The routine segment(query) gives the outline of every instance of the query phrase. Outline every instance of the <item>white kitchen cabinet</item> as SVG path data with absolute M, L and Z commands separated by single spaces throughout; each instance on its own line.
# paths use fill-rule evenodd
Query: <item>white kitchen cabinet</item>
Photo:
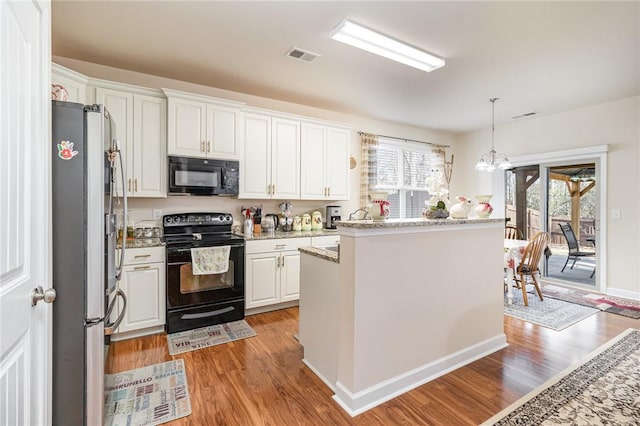
M 300 193 L 299 179 L 300 173 L 299 159 L 300 147 L 300 122 L 283 118 L 260 114 L 244 113 L 242 119 L 240 139 L 243 148 L 242 152 L 241 179 L 239 198 L 299 199 Z
M 67 101 L 85 104 L 87 104 L 86 91 L 88 80 L 86 76 L 52 62 L 51 67 L 51 84 L 58 84 L 62 86 L 67 90 L 68 96 Z
M 165 323 L 166 285 L 166 277 L 164 247 L 151 247 L 147 248 L 128 248 L 126 251 L 124 264 L 122 272 L 122 277 L 118 285 L 124 292 L 127 298 L 127 305 L 124 318 L 114 335 L 114 340 L 122 339 L 156 333 L 162 331 Z M 120 313 L 121 305 L 119 305 L 116 311 Z
M 303 122 L 301 126 L 301 199 L 320 200 L 347 200 L 349 196 L 349 145 L 350 133 L 347 129 L 329 126 L 321 124 Z
M 159 97 L 136 93 L 130 91 L 104 87 L 96 87 L 96 102 L 105 105 L 116 123 L 116 134 L 124 154 L 126 177 L 126 185 L 127 195 L 133 197 L 166 197 L 166 99 Z M 116 181 L 120 180 L 119 170 L 116 174 Z
M 228 159 L 237 159 L 239 155 L 238 149 L 236 123 L 240 104 L 216 99 L 198 95 L 163 89 L 168 98 L 168 146 L 167 150 L 169 155 L 205 158 Z
M 279 304 L 298 300 L 300 283 L 299 277 L 300 271 L 300 255 L 297 248 L 311 245 L 311 238 L 293 238 L 251 241 L 246 241 L 245 272 L 246 295 L 245 300 L 246 309 L 256 308 Z

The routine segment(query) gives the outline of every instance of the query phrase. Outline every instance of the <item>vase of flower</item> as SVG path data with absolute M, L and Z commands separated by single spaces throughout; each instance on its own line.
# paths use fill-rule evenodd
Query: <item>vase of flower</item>
M 491 206 L 490 201 L 493 195 L 476 195 L 477 204 L 474 210 L 476 214 L 479 218 L 487 218 L 491 215 L 493 211 L 493 207 Z
M 371 191 L 369 195 L 371 199 L 371 206 L 369 207 L 368 214 L 374 221 L 381 221 L 386 220 L 390 213 L 389 207 L 390 204 L 388 200 L 387 201 L 388 192 L 382 191 Z

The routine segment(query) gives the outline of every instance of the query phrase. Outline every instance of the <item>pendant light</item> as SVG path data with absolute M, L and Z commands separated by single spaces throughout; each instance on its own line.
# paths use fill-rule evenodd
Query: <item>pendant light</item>
M 492 172 L 497 168 L 504 169 L 508 169 L 512 167 L 506 155 L 502 153 L 497 153 L 494 146 L 495 126 L 495 102 L 500 98 L 492 98 L 489 100 L 492 104 L 492 144 L 491 149 L 488 154 L 483 154 L 481 158 L 475 166 L 476 170 Z

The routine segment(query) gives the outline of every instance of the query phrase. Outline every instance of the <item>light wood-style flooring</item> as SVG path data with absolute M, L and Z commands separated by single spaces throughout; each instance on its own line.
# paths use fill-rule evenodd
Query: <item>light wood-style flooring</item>
M 640 321 L 602 312 L 596 314 L 562 331 L 554 331 L 505 315 L 505 331 L 510 345 L 504 349 L 415 389 L 354 418 L 345 413 L 332 398 L 332 392 L 302 363 L 303 349 L 293 336 L 297 333 L 298 307 L 251 316 L 245 318 L 258 334 L 254 337 L 174 356 L 168 356 L 165 334 L 115 342 L 110 349 L 107 372 L 118 372 L 179 358 L 185 359 L 192 412 L 190 416 L 167 423 L 171 425 L 393 425 L 476 425 L 482 422 L 628 328 L 640 328 Z

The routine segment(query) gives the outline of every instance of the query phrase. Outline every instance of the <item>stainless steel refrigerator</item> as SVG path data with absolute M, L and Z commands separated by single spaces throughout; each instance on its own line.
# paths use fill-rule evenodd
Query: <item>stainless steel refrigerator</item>
M 125 182 L 124 163 L 116 136 L 115 125 L 108 112 L 102 105 L 86 105 L 52 100 L 52 259 L 53 285 L 57 295 L 53 310 L 53 372 L 52 413 L 54 425 L 101 425 L 103 421 L 104 383 L 104 369 L 110 334 L 123 318 L 126 307 L 126 296 L 117 286 L 126 247 L 122 247 L 118 262 L 116 258 L 116 209 L 127 212 L 126 191 L 115 184 Z

